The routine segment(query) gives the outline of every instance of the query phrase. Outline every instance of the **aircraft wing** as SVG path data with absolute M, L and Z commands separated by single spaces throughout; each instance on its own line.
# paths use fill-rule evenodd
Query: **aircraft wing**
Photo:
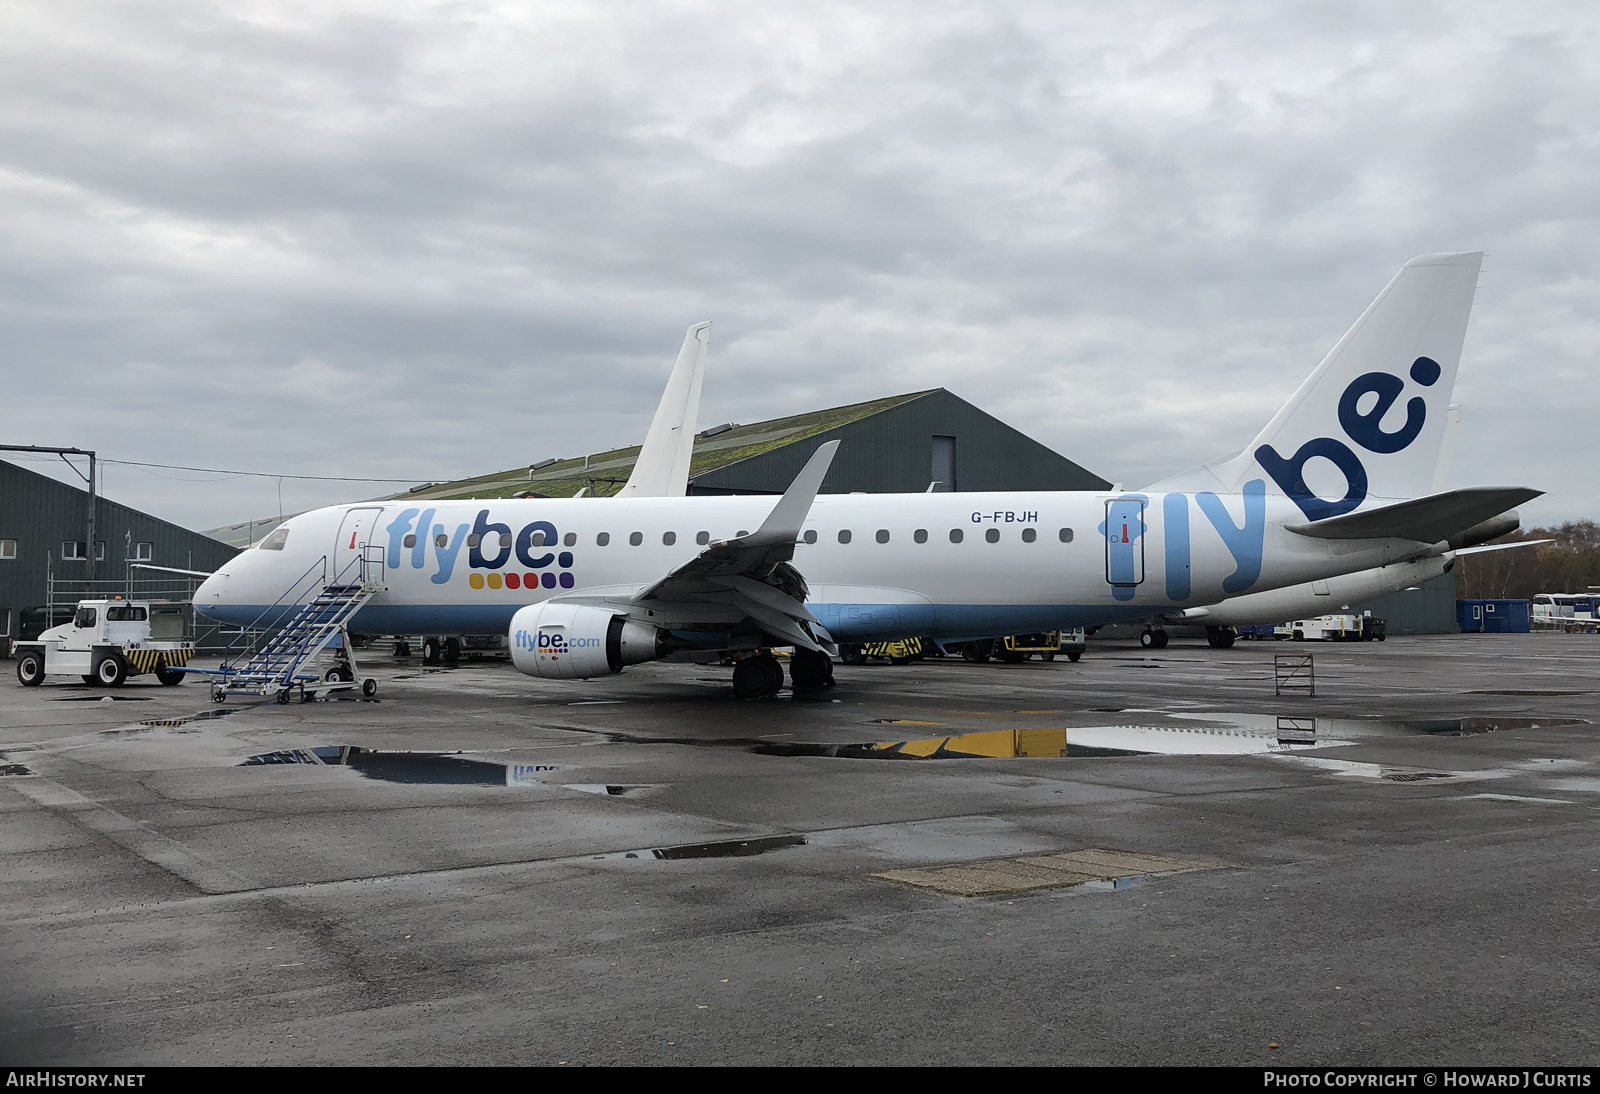
M 1310 523 L 1286 524 L 1286 530 L 1304 536 L 1326 539 L 1371 539 L 1394 538 L 1430 543 L 1446 540 L 1494 516 L 1541 495 L 1543 491 L 1518 487 L 1476 487 L 1447 491 L 1367 510 L 1362 510 Z
M 807 591 L 802 575 L 786 565 L 792 557 L 802 527 L 840 443 L 831 440 L 818 448 L 758 529 L 749 535 L 711 543 L 698 555 L 626 601 L 608 597 L 604 602 L 612 608 L 623 606 L 667 625 L 698 622 L 736 622 L 741 618 L 750 620 L 780 644 L 816 650 L 833 643 L 814 615 L 803 604 Z M 560 599 L 588 599 L 581 596 Z

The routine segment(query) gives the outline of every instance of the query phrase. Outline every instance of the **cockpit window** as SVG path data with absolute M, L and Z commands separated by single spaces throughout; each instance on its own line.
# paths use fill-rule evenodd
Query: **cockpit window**
M 74 627 L 80 629 L 86 629 L 95 627 L 97 623 L 97 609 L 84 607 L 77 610 L 74 616 L 73 623 Z
M 264 550 L 280 551 L 284 550 L 290 530 L 285 527 L 279 527 L 270 533 L 259 545 L 259 549 Z

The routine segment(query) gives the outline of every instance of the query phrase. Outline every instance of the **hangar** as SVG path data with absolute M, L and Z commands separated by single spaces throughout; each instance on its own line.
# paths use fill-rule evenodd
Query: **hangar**
M 697 437 L 690 472 L 690 495 L 781 494 L 817 447 L 832 439 L 842 444 L 821 490 L 825 493 L 890 493 L 934 491 L 1034 490 L 1092 490 L 1109 488 L 1112 484 L 941 387 L 746 425 L 728 423 L 703 430 Z M 614 494 L 625 484 L 639 453 L 639 445 L 565 459 L 553 459 L 471 479 L 421 486 L 396 496 L 423 500 L 528 496 L 570 497 L 582 490 L 592 497 Z
M 163 597 L 184 592 L 181 574 L 154 580 L 161 571 L 136 571 L 134 563 L 210 573 L 237 553 L 234 547 L 102 497 L 96 498 L 94 558 L 97 574 L 92 590 L 84 588 L 88 547 L 84 541 L 88 491 L 8 462 L 0 461 L 0 638 L 17 639 L 45 624 L 45 609 L 51 602 L 72 603 L 84 596 L 153 592 Z

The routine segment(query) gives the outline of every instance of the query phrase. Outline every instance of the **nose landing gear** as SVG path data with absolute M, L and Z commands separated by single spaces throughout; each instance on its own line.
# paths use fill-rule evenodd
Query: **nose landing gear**
M 1157 628 L 1146 628 L 1141 634 L 1139 639 L 1141 647 L 1149 649 L 1163 649 L 1168 645 L 1169 637 L 1164 630 Z

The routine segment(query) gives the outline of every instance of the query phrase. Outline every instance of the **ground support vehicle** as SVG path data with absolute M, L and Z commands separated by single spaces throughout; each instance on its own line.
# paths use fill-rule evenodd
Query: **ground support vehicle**
M 1384 621 L 1368 615 L 1330 614 L 1309 619 L 1297 620 L 1276 625 L 1274 631 L 1274 638 L 1287 638 L 1297 641 L 1363 641 L 1370 640 L 1383 641 L 1385 637 Z
M 1084 628 L 1077 628 L 1068 631 L 1044 632 L 1005 636 L 997 639 L 985 639 L 950 644 L 954 651 L 959 651 L 964 660 L 974 663 L 984 663 L 992 657 L 1008 663 L 1020 663 L 1036 655 L 1045 661 L 1053 661 L 1058 654 L 1065 654 L 1069 660 L 1077 662 L 1086 648 Z
M 33 641 L 18 643 L 16 650 L 18 680 L 25 686 L 39 686 L 49 675 L 77 675 L 86 683 L 110 687 L 121 686 L 131 676 L 152 673 L 163 686 L 182 683 L 187 663 L 193 653 L 193 643 L 184 639 L 184 624 L 178 605 L 159 602 L 125 600 L 118 598 L 79 601 L 71 622 L 45 630 Z
M 909 639 L 863 644 L 844 644 L 839 647 L 841 660 L 847 664 L 863 664 L 872 658 L 882 658 L 895 665 L 902 665 L 926 656 L 926 647 L 923 639 L 914 637 Z

